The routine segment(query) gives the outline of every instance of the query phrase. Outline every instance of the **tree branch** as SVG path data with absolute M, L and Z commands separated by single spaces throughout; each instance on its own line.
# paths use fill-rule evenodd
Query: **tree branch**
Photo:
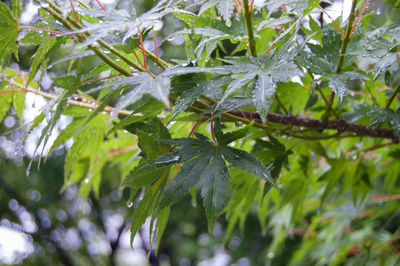
M 337 130 L 341 132 L 345 132 L 345 131 L 354 133 L 358 136 L 364 136 L 377 137 L 391 139 L 395 143 L 399 143 L 399 138 L 395 135 L 393 131 L 387 129 L 373 128 L 369 128 L 363 125 L 352 123 L 347 122 L 343 120 L 336 120 L 324 122 L 323 120 L 311 119 L 306 117 L 268 113 L 267 118 L 268 121 L 283 124 L 304 127 L 310 128 L 318 130 L 325 129 L 330 129 Z M 242 116 L 241 112 L 244 112 L 247 117 L 250 115 L 250 112 L 246 111 L 232 111 L 228 113 L 238 116 Z M 255 121 L 261 122 L 261 116 L 257 113 L 253 113 L 252 115 Z
M 391 139 L 394 143 L 398 143 L 399 141 L 398 137 L 391 130 L 375 128 L 369 128 L 363 125 L 347 122 L 343 120 L 327 121 L 312 119 L 305 117 L 268 113 L 267 118 L 268 122 L 273 122 L 288 125 L 305 127 L 318 130 L 325 129 L 335 129 L 342 132 L 345 131 L 354 133 L 358 136 L 364 136 L 377 137 Z M 230 121 L 242 122 L 248 124 L 254 120 L 254 126 L 260 128 L 276 131 L 280 131 L 280 133 L 298 138 L 309 139 L 313 139 L 313 136 L 306 136 L 293 134 L 290 132 L 283 131 L 263 123 L 260 115 L 256 112 L 252 112 L 240 110 L 232 111 L 223 114 L 224 118 Z M 55 99 L 57 96 L 28 87 L 25 89 L 24 85 L 15 82 L 11 79 L 0 75 L 0 80 L 3 80 L 14 86 L 23 89 L 17 91 L 25 92 L 29 92 L 40 95 L 49 99 Z M 209 106 L 200 102 L 196 101 L 193 106 L 189 106 L 187 110 L 200 114 L 204 114 Z M 98 105 L 73 100 L 69 100 L 68 104 L 91 109 L 96 108 Z M 122 110 L 118 113 L 125 116 L 132 115 L 132 112 L 127 110 Z M 109 106 L 105 111 L 109 112 L 111 110 Z M 211 116 L 211 114 L 205 114 L 205 116 Z M 250 116 L 253 119 L 249 119 Z M 327 136 L 323 136 L 325 139 Z

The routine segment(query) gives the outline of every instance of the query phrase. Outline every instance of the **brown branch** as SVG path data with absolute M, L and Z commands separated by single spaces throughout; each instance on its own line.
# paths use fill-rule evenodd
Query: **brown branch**
M 318 130 L 329 129 L 337 130 L 341 132 L 351 132 L 359 136 L 366 136 L 384 138 L 391 139 L 395 143 L 399 143 L 399 138 L 395 135 L 393 131 L 387 129 L 373 128 L 375 127 L 370 128 L 364 125 L 347 122 L 343 120 L 336 120 L 324 122 L 323 120 L 312 119 L 305 117 L 289 115 L 285 115 L 273 113 L 267 113 L 267 121 L 272 122 L 288 125 L 298 126 L 303 127 L 310 128 Z M 247 118 L 251 115 L 256 122 L 262 122 L 260 114 L 256 113 L 251 113 L 247 111 L 232 111 L 228 113 L 238 116 L 242 117 L 242 112 L 244 112 Z

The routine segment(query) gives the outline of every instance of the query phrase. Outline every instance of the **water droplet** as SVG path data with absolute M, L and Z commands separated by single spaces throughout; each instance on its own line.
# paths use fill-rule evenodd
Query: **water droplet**
M 269 252 L 268 254 L 268 258 L 272 259 L 274 257 L 274 253 L 273 252 Z
M 352 158 L 353 160 L 357 160 L 357 156 L 355 154 Z
M 87 183 L 89 183 L 90 179 L 89 181 L 89 178 L 85 178 L 84 182 Z
M 129 201 L 127 203 L 127 207 L 130 208 L 133 206 L 133 202 Z
M 47 2 L 41 2 L 40 5 L 42 8 L 46 8 L 50 6 L 49 5 Z
M 227 27 L 231 27 L 232 23 L 230 20 L 226 21 L 225 23 Z
M 33 161 L 33 160 L 32 158 L 27 168 L 26 169 L 26 176 L 29 176 L 30 174 L 31 168 Z

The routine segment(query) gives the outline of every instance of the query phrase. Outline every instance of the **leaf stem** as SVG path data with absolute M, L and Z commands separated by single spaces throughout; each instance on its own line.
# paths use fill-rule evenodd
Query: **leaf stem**
M 352 4 L 348 22 L 345 35 L 342 44 L 338 60 L 336 70 L 335 68 L 335 73 L 338 74 L 340 73 L 342 68 L 347 47 L 351 39 L 351 31 L 353 23 L 355 19 L 355 12 L 357 4 L 357 0 L 352 0 Z M 329 118 L 333 103 L 335 95 L 335 91 L 331 91 L 328 104 L 327 109 L 323 117 L 323 121 L 327 121 Z
M 215 136 L 214 129 L 214 113 L 212 113 L 211 116 L 210 126 L 211 130 L 211 134 L 214 144 L 218 146 L 218 142 Z
M 172 65 L 163 60 L 159 57 L 157 57 L 157 56 L 146 49 L 144 49 L 144 51 L 147 57 L 149 58 L 155 63 L 159 66 L 164 69 L 168 69 L 167 68 L 172 66 Z M 138 49 L 141 50 L 141 48 Z
M 344 40 L 345 36 L 342 29 L 341 28 L 337 23 L 327 12 L 322 6 L 318 5 L 318 8 L 322 10 L 322 12 L 328 16 L 332 21 L 334 24 L 338 29 L 341 35 L 341 39 Z
M 379 105 L 376 100 L 376 98 L 373 94 L 371 90 L 366 81 L 365 82 L 365 86 L 367 90 L 370 95 L 372 100 L 377 107 L 379 107 Z
M 352 36 L 353 32 L 361 17 L 365 11 L 369 3 L 369 0 L 366 0 L 365 2 L 362 10 L 354 23 L 351 30 L 350 37 Z
M 156 33 L 155 35 L 154 27 L 152 27 L 152 33 L 153 37 L 154 47 L 156 58 L 156 62 L 159 66 L 161 63 L 159 61 L 158 49 L 157 44 Z M 143 48 L 144 50 L 144 47 Z
M 320 94 L 321 96 L 321 97 L 325 103 L 326 104 L 328 105 L 328 101 L 323 93 L 321 88 L 319 84 L 316 84 L 316 88 Z M 308 69 L 307 68 L 307 73 L 309 74 L 313 81 L 314 79 L 315 81 L 313 73 Z M 333 110 L 331 110 L 336 119 L 339 119 L 339 117 L 335 111 Z
M 389 99 L 385 106 L 385 108 L 390 108 L 390 106 L 398 93 L 399 93 L 400 89 L 400 83 L 396 88 L 394 92 Z
M 61 35 L 65 34 L 64 32 L 52 30 L 41 28 L 39 28 L 28 26 L 19 25 L 18 28 L 18 30 L 25 29 L 37 31 L 49 33 L 54 34 Z
M 144 67 L 146 72 L 149 72 L 148 66 L 146 62 L 146 55 L 144 51 L 144 47 L 143 40 L 140 28 L 138 27 L 137 27 L 140 43 L 141 47 L 142 47 L 143 63 Z
M 289 114 L 289 112 L 283 104 L 280 99 L 277 92 L 275 92 L 275 98 L 277 101 L 280 107 L 281 107 L 285 114 Z
M 74 5 L 72 1 L 73 0 L 69 0 L 69 4 L 70 2 L 71 9 L 74 15 L 76 22 L 79 22 L 79 19 L 75 10 Z
M 100 6 L 103 11 L 107 11 L 106 10 L 103 5 L 98 1 L 100 0 L 96 0 L 97 4 Z
M 250 53 L 253 57 L 257 57 L 256 46 L 256 42 L 254 38 L 254 34 L 252 24 L 251 17 L 251 13 L 249 9 L 249 4 L 248 0 L 243 0 L 243 3 L 245 15 L 246 27 L 248 35 L 249 41 L 248 39 L 249 45 Z

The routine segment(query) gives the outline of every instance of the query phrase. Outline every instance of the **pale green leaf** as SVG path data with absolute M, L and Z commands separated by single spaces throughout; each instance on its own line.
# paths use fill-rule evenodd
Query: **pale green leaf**
M 34 78 L 37 72 L 39 67 L 43 62 L 46 57 L 47 54 L 55 44 L 57 39 L 53 38 L 47 38 L 43 40 L 43 41 L 36 52 L 33 59 L 30 69 L 29 78 L 28 76 L 27 87 L 29 84 Z

